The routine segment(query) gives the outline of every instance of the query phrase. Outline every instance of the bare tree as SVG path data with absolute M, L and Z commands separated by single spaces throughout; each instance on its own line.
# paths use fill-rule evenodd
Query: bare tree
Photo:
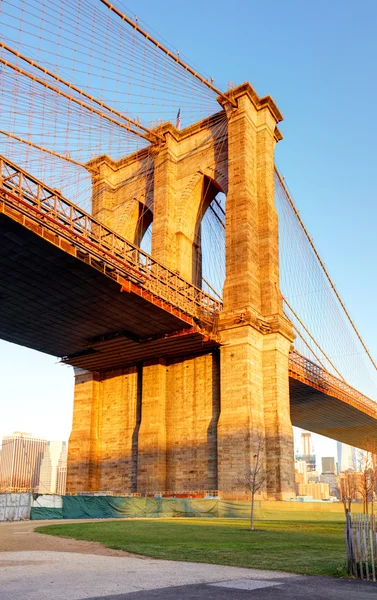
M 250 466 L 246 473 L 246 488 L 251 494 L 250 530 L 250 531 L 254 531 L 254 519 L 255 497 L 256 493 L 261 489 L 265 482 L 266 478 L 264 460 L 264 436 L 260 433 L 258 433 L 255 438 L 255 447 Z
M 366 451 L 362 453 L 359 462 L 359 470 L 361 474 L 359 485 L 359 490 L 363 500 L 363 510 L 365 514 L 369 514 L 369 503 L 371 503 L 371 513 L 374 514 L 374 491 L 376 483 L 376 468 L 375 452 L 372 451 L 372 443 L 368 442 Z
M 351 512 L 351 506 L 353 501 L 357 499 L 359 483 L 358 478 L 358 474 L 351 471 L 346 471 L 341 473 L 338 480 L 339 482 L 339 495 L 344 507 L 345 513 Z

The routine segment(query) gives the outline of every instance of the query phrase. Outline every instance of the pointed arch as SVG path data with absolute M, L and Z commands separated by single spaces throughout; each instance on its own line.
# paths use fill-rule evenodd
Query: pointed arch
M 221 185 L 207 172 L 211 171 L 208 169 L 204 171 L 199 171 L 192 177 L 190 184 L 180 198 L 178 217 L 177 246 L 177 263 L 178 269 L 183 277 L 202 288 L 202 222 L 205 214 L 218 194 L 223 191 Z

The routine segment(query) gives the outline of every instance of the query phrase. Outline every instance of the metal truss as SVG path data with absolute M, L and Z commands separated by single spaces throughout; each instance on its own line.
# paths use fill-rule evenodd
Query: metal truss
M 323 393 L 340 399 L 350 405 L 355 407 L 377 419 L 377 403 L 326 370 L 299 353 L 294 351 L 289 354 L 289 375 L 294 379 L 301 381 Z
M 64 197 L 58 190 L 50 188 L 10 161 L 0 155 L 0 211 L 70 254 L 88 263 L 119 283 L 125 292 L 134 292 L 167 310 L 185 314 L 197 321 L 211 325 L 222 308 L 222 303 L 195 286 L 107 227 Z

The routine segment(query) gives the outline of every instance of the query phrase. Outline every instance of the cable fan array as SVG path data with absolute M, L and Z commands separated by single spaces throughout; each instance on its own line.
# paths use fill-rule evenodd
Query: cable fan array
M 0 49 L 0 67 L 1 83 L 0 152 L 32 172 L 47 184 L 57 188 L 85 209 L 90 209 L 90 176 L 80 165 L 104 153 L 116 160 L 148 145 L 156 139 L 151 131 L 163 122 L 175 121 L 180 110 L 180 123 L 184 127 L 217 111 L 216 91 L 205 85 L 173 59 L 178 53 L 166 54 L 100 0 L 2 0 L 0 7 L 0 23 L 2 34 Z
M 275 178 L 275 198 L 279 221 L 280 283 L 286 315 L 294 326 L 296 338 L 294 343 L 296 350 L 369 397 L 377 400 L 377 389 L 376 368 L 373 360 L 360 335 L 345 309 L 333 284 L 299 216 L 281 175 L 276 171 Z
M 139 173 L 132 175 L 135 194 L 145 186 L 145 173 L 153 169 L 152 145 L 159 140 L 158 126 L 167 121 L 185 127 L 219 111 L 217 98 L 224 95 L 209 78 L 203 76 L 161 38 L 135 18 L 130 19 L 122 0 L 117 0 L 112 4 L 105 0 L 2 0 L 0 4 L 0 24 L 2 35 L 0 42 L 0 152 L 90 213 L 92 202 L 92 182 L 88 161 L 105 153 L 115 160 L 144 148 Z M 376 367 L 337 293 L 297 213 L 282 178 L 276 172 L 275 193 L 280 235 L 280 280 L 286 314 L 293 324 L 296 332 L 295 349 L 370 397 L 377 398 Z M 196 279 L 209 294 L 221 297 L 225 275 L 225 196 L 219 192 L 208 206 L 204 203 L 198 226 L 196 244 L 202 254 L 196 265 Z M 147 252 L 152 252 L 152 207 L 138 203 L 136 241 Z M 214 116 L 212 136 L 226 139 L 227 118 L 224 112 Z

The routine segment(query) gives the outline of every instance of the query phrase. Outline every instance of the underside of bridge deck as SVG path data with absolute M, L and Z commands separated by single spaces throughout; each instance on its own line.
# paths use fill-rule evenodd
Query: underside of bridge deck
M 65 357 L 68 364 L 91 370 L 100 370 L 137 362 L 149 358 L 164 356 L 176 356 L 207 351 L 218 344 L 201 333 L 192 318 L 166 305 L 160 306 L 133 293 L 121 292 L 121 286 L 91 266 L 75 258 L 4 215 L 0 215 L 0 235 L 1 241 L 0 264 L 0 338 L 18 344 L 56 356 Z
M 357 406 L 351 399 L 347 402 L 346 397 L 337 397 L 330 391 L 322 391 L 310 384 L 297 380 L 290 374 L 290 395 L 291 417 L 293 425 L 348 444 L 360 448 L 368 449 L 368 444 L 377 437 L 377 410 L 374 415 L 367 407 Z

